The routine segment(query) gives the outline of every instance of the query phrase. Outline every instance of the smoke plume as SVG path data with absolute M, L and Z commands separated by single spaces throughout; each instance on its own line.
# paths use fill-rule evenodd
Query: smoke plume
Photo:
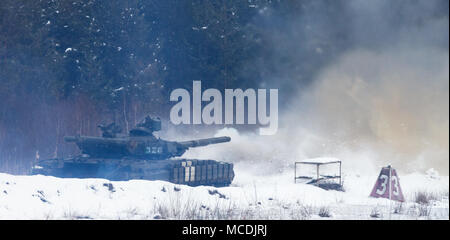
M 233 142 L 190 152 L 187 156 L 203 157 L 231 161 L 249 166 L 261 173 L 269 173 L 277 169 L 282 171 L 292 167 L 293 161 L 324 156 L 341 158 L 344 169 L 363 173 L 374 173 L 383 165 L 391 164 L 402 172 L 424 171 L 433 167 L 443 174 L 448 174 L 449 164 L 449 96 L 448 1 L 346 1 L 340 8 L 343 12 L 332 20 L 323 13 L 315 11 L 300 17 L 295 21 L 279 21 L 277 32 L 285 33 L 273 45 L 267 47 L 279 52 L 279 58 L 288 59 L 289 65 L 279 64 L 272 68 L 278 70 L 270 76 L 272 86 L 277 85 L 277 76 L 296 76 L 298 68 L 291 68 L 296 63 L 300 65 L 307 61 L 321 63 L 307 85 L 297 79 L 290 79 L 289 87 L 296 90 L 295 94 L 289 94 L 280 116 L 280 129 L 275 136 L 259 136 L 255 134 L 239 133 L 233 129 L 223 129 L 215 135 L 230 135 Z M 315 61 L 313 56 L 298 55 L 299 51 L 286 51 L 283 46 L 292 47 L 306 42 L 313 45 L 312 36 L 327 36 L 329 45 L 338 42 L 344 47 L 341 52 L 328 53 L 324 43 L 312 47 L 316 49 L 319 57 L 330 54 L 330 61 Z M 337 30 L 347 40 L 336 39 L 329 33 Z M 340 17 L 351 20 L 343 25 Z M 301 34 L 307 28 L 311 34 Z M 279 94 L 283 97 L 282 87 Z M 314 9 L 325 9 L 320 6 Z

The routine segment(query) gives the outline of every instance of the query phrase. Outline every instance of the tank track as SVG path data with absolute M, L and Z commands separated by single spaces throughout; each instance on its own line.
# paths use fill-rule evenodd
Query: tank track
M 159 160 L 141 160 L 122 158 L 124 159 L 109 159 L 76 157 L 67 159 L 51 159 L 40 161 L 37 167 L 33 168 L 32 174 L 39 174 L 65 178 L 103 178 L 115 181 L 124 181 L 136 179 L 151 180 L 159 180 L 171 182 L 177 184 L 182 184 L 192 186 L 198 186 L 202 185 L 211 186 L 227 186 L 232 183 L 234 176 L 233 164 L 211 160 L 183 159 Z

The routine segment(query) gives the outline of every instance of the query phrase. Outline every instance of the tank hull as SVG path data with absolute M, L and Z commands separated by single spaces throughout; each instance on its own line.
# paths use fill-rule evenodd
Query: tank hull
M 41 161 L 32 170 L 33 175 L 39 174 L 64 178 L 102 178 L 114 181 L 125 181 L 134 179 L 155 180 L 159 180 L 171 182 L 177 184 L 183 184 L 193 186 L 205 185 L 208 186 L 226 186 L 230 185 L 234 177 L 233 163 L 220 162 L 213 160 L 178 159 L 151 160 L 128 158 L 115 159 L 105 158 L 88 158 L 80 156 L 78 157 L 63 159 L 50 159 Z

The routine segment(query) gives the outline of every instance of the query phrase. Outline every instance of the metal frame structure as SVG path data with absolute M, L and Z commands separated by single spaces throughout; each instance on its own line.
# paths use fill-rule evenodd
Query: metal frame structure
M 297 179 L 311 179 L 311 181 L 307 183 L 317 183 L 320 181 L 330 179 L 334 179 L 338 178 L 339 180 L 339 185 L 342 185 L 342 162 L 340 161 L 332 161 L 328 162 L 295 162 L 295 175 L 294 179 L 295 183 L 297 183 Z M 316 165 L 316 178 L 311 177 L 307 176 L 297 176 L 297 165 L 299 165 L 300 164 Z M 320 173 L 319 169 L 321 165 L 327 165 L 329 164 L 339 164 L 339 175 L 329 176 L 331 175 L 320 175 Z

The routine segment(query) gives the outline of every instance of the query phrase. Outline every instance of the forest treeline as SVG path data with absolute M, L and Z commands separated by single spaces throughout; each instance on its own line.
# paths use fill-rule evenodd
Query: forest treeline
M 329 4 L 329 14 L 338 14 L 338 5 L 330 1 L 307 1 L 227 0 L 212 1 L 204 0 L 185 1 L 135 0 L 113 1 L 87 0 L 37 0 L 33 1 L 17 0 L 1 0 L 0 5 L 0 170 L 15 173 L 27 173 L 37 154 L 42 158 L 64 156 L 77 150 L 61 142 L 64 135 L 83 134 L 98 134 L 97 123 L 115 121 L 127 129 L 136 123 L 143 115 L 151 113 L 166 118 L 168 114 L 170 91 L 177 88 L 191 89 L 193 80 L 202 80 L 203 87 L 226 88 L 253 88 L 273 86 L 280 87 L 276 74 L 282 74 L 281 79 L 289 79 L 274 62 L 285 61 L 285 67 L 295 68 L 292 76 L 312 74 L 313 59 L 304 64 L 293 65 L 288 56 L 276 54 L 273 45 L 281 44 L 274 35 L 287 33 L 284 23 L 296 18 L 305 11 L 321 10 L 324 3 Z M 291 51 L 302 52 L 315 52 L 320 46 L 309 42 Z M 317 43 L 324 44 L 328 36 L 313 36 Z M 326 61 L 325 57 L 316 61 Z

